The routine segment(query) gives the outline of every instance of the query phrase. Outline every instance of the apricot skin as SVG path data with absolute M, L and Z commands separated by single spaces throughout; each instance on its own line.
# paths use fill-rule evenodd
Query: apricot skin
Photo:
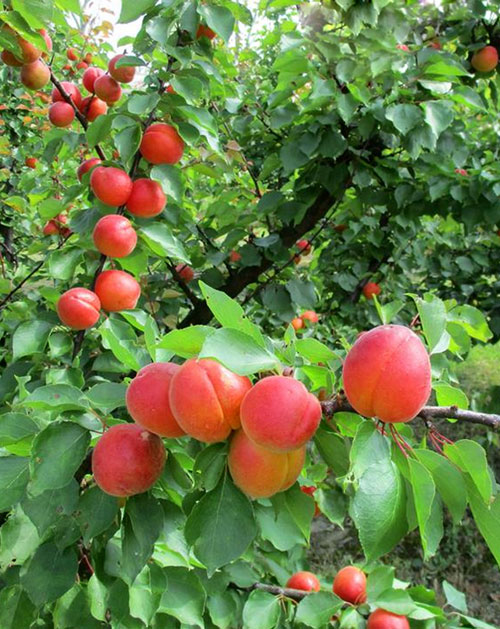
M 129 197 L 126 205 L 127 209 L 132 215 L 145 218 L 149 218 L 160 214 L 163 210 L 166 204 L 167 199 L 159 183 L 147 178 L 139 178 L 133 182 L 132 192 Z
M 407 618 L 403 616 L 397 615 L 379 608 L 372 613 L 368 618 L 367 629 L 411 629 Z
M 130 196 L 133 186 L 132 181 L 127 173 L 121 169 L 110 167 L 97 166 L 92 172 L 90 179 L 90 183 L 92 190 L 98 199 L 109 206 L 117 207 L 125 204 Z
M 369 282 L 364 286 L 363 287 L 362 292 L 366 299 L 373 299 L 374 294 L 375 295 L 379 295 L 381 293 L 381 289 L 379 285 L 377 283 L 373 282 Z
M 128 83 L 132 81 L 134 77 L 135 73 L 135 66 L 126 66 L 116 67 L 116 63 L 126 55 L 119 54 L 114 57 L 109 61 L 108 68 L 109 73 L 113 79 L 121 83 Z
M 24 86 L 31 90 L 37 90 L 45 86 L 50 81 L 50 70 L 46 64 L 39 60 L 37 60 L 29 64 L 25 65 L 21 68 L 20 79 Z
M 126 392 L 126 403 L 128 411 L 134 421 L 153 433 L 166 437 L 173 438 L 185 435 L 185 433 L 178 424 L 170 408 L 169 395 L 171 381 L 175 373 L 180 369 L 179 365 L 167 362 L 160 362 L 150 364 L 142 368 L 131 382 Z
M 57 303 L 57 312 L 62 323 L 75 330 L 82 330 L 92 327 L 99 320 L 101 304 L 99 298 L 94 292 L 82 287 L 75 287 L 65 292 L 59 299 Z
M 161 475 L 166 459 L 166 451 L 160 438 L 136 424 L 119 424 L 112 427 L 106 431 L 95 446 L 92 457 L 92 467 L 94 478 L 97 484 L 105 493 L 119 497 L 126 497 L 144 492 L 151 488 Z
M 77 174 L 79 181 L 82 181 L 84 175 L 95 166 L 101 163 L 101 160 L 98 158 L 90 158 L 82 163 L 77 170 Z
M 100 273 L 96 280 L 95 291 L 99 298 L 103 309 L 109 312 L 118 311 L 135 308 L 141 292 L 140 286 L 133 276 L 121 270 L 108 270 Z
M 285 587 L 307 591 L 311 591 L 318 592 L 320 589 L 320 583 L 317 577 L 313 573 L 306 571 L 299 571 L 301 572 L 294 573 L 288 580 Z
M 236 486 L 244 493 L 253 499 L 270 497 L 279 492 L 284 491 L 293 485 L 297 479 L 304 464 L 305 458 L 305 446 L 296 450 L 285 453 L 275 452 L 257 445 L 247 436 L 243 430 L 239 430 L 233 436 L 231 440 L 228 457 L 228 463 L 231 476 Z
M 491 46 L 487 46 L 476 52 L 475 52 L 471 60 L 471 64 L 475 70 L 482 72 L 489 72 L 495 69 L 498 63 L 498 52 L 495 47 Z
M 73 121 L 75 117 L 75 112 L 71 105 L 65 102 L 54 102 L 49 108 L 49 120 L 54 126 L 63 128 L 70 126 Z
M 177 422 L 186 433 L 200 441 L 211 443 L 222 441 L 227 438 L 232 430 L 240 427 L 240 407 L 242 399 L 252 386 L 248 378 L 235 374 L 213 359 L 192 359 L 185 362 L 173 377 L 170 389 L 170 405 Z
M 194 271 L 190 266 L 181 263 L 175 267 L 178 274 L 183 281 L 187 283 L 191 282 L 194 278 Z
M 83 75 L 82 80 L 84 86 L 87 91 L 92 94 L 94 93 L 94 85 L 97 79 L 104 75 L 104 71 L 102 69 L 95 67 L 90 67 L 86 69 Z
M 258 381 L 245 397 L 241 406 L 241 420 L 242 426 L 248 436 L 257 444 L 278 452 L 287 452 L 303 446 L 313 435 L 319 424 L 322 412 L 320 404 L 316 397 L 311 394 L 301 382 L 292 378 L 283 376 L 270 376 Z
M 81 94 L 78 88 L 74 83 L 64 81 L 60 83 L 64 90 L 71 98 L 76 107 L 79 108 L 82 100 Z M 59 101 L 66 102 L 59 91 L 58 88 L 54 87 L 51 96 L 54 103 Z
M 109 75 L 104 74 L 94 81 L 94 89 L 96 96 L 105 102 L 109 105 L 116 103 L 121 98 L 122 90 L 118 82 Z
M 115 214 L 111 214 L 101 218 L 96 225 L 93 231 L 93 241 L 98 251 L 106 256 L 120 258 L 127 256 L 134 250 L 137 243 L 137 235 L 129 220 L 125 217 Z
M 352 604 L 363 604 L 366 600 L 366 576 L 363 571 L 353 566 L 346 566 L 339 571 L 335 577 L 332 588 L 334 593 L 343 600 Z
M 79 107 L 80 112 L 82 113 L 89 122 L 91 122 L 101 115 L 106 114 L 107 110 L 107 104 L 103 101 L 96 97 L 90 96 L 83 99 Z
M 153 164 L 176 164 L 182 157 L 184 149 L 184 142 L 173 126 L 161 123 L 157 123 L 148 127 L 145 132 L 140 145 L 140 151 L 144 159 Z
M 417 415 L 429 398 L 431 387 L 431 370 L 429 357 L 425 348 L 419 337 L 408 328 L 398 325 L 383 325 L 366 332 L 358 338 L 347 355 L 343 368 L 343 380 L 345 393 L 349 402 L 359 414 L 369 417 L 376 417 L 385 422 L 393 423 L 410 421 Z

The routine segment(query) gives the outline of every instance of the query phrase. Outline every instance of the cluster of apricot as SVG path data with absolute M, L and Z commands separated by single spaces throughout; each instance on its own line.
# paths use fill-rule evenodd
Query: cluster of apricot
M 71 64 L 67 64 L 62 68 L 67 71 L 74 75 L 75 70 L 87 69 L 92 62 L 93 57 L 91 53 L 89 52 L 84 55 L 80 57 L 78 53 L 74 48 L 70 47 L 66 53 L 67 59 L 71 62 L 77 62 L 73 68 Z
M 13 45 L 17 47 L 18 52 L 14 53 L 6 49 L 2 51 L 1 56 L 2 61 L 7 65 L 14 67 L 20 67 L 20 80 L 29 90 L 37 90 L 45 86 L 50 81 L 50 70 L 46 64 L 41 60 L 42 55 L 47 55 L 45 53 L 30 42 L 23 38 L 13 29 L 8 24 L 3 24 L 1 28 L 3 34 L 12 39 Z M 48 53 L 52 50 L 52 40 L 45 29 L 41 29 L 38 31 L 44 39 Z
M 319 321 L 319 317 L 317 313 L 311 310 L 307 310 L 302 313 L 299 317 L 296 317 L 290 322 L 293 328 L 297 331 L 306 327 L 309 325 L 313 325 Z
M 332 587 L 333 592 L 340 598 L 351 605 L 359 605 L 365 603 L 367 598 L 366 589 L 366 576 L 364 572 L 355 566 L 346 566 L 337 573 L 334 579 Z M 371 613 L 368 619 L 367 629 L 409 629 L 409 623 L 406 617 L 378 608 Z M 286 583 L 286 587 L 311 592 L 318 592 L 321 587 L 319 580 L 313 573 L 306 571 L 301 571 L 292 575 Z

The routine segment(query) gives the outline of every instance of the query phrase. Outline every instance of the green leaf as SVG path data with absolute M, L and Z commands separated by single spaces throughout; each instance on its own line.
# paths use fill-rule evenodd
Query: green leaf
M 181 242 L 174 236 L 169 228 L 166 224 L 158 222 L 153 222 L 141 228 L 139 232 L 153 253 L 159 256 L 169 256 L 178 259 L 182 262 L 189 264 L 190 260 Z
M 496 498 L 493 503 L 486 505 L 476 486 L 472 481 L 471 478 L 466 476 L 465 479 L 467 487 L 467 493 L 470 506 L 474 519 L 479 530 L 486 542 L 498 565 L 500 565 L 500 537 L 497 532 L 500 530 L 500 498 Z
M 182 171 L 174 166 L 166 164 L 153 166 L 150 173 L 150 178 L 160 183 L 164 192 L 168 197 L 172 197 L 177 203 L 181 203 L 184 192 L 184 182 L 182 176 Z
M 184 98 L 188 103 L 192 104 L 201 98 L 203 93 L 203 84 L 200 80 L 193 76 L 183 75 L 181 73 L 177 73 L 172 77 L 171 84 L 175 92 Z
M 60 411 L 77 410 L 86 410 L 90 407 L 88 401 L 83 393 L 78 389 L 70 385 L 61 384 L 59 385 L 49 385 L 40 387 L 36 389 L 23 401 L 23 405 L 32 408 L 42 410 L 56 410 Z
M 12 0 L 12 9 L 20 14 L 28 23 L 33 29 L 38 29 L 46 27 L 51 22 L 53 15 L 53 3 L 49 0 Z
M 37 433 L 41 427 L 30 417 L 21 413 L 7 413 L 0 416 L 0 446 L 10 445 L 20 441 Z
M 131 161 L 134 157 L 141 143 L 142 133 L 140 125 L 137 123 L 132 126 L 128 126 L 119 131 L 114 138 L 114 143 L 119 152 L 121 159 L 126 165 L 130 165 Z
M 236 592 L 227 591 L 213 594 L 207 599 L 207 607 L 212 621 L 219 629 L 230 629 L 236 625 L 238 606 L 237 602 L 238 598 Z
M 387 108 L 385 114 L 386 118 L 392 122 L 398 131 L 405 135 L 422 120 L 422 113 L 419 107 L 415 105 L 409 105 L 399 104 Z
M 0 626 L 4 629 L 29 629 L 34 621 L 36 609 L 30 600 L 27 595 L 19 585 L 12 585 L 14 586 L 4 587 L 0 592 Z
M 325 363 L 338 357 L 332 350 L 322 343 L 313 338 L 305 338 L 295 340 L 295 346 L 298 353 L 309 361 L 316 363 L 322 362 Z
M 212 491 L 218 484 L 225 467 L 227 458 L 227 444 L 221 443 L 216 443 L 210 445 L 202 450 L 196 457 L 193 468 L 193 475 L 195 479 L 195 483 L 201 486 L 207 491 Z
M 78 500 L 79 488 L 77 480 L 73 479 L 64 487 L 45 491 L 37 496 L 26 496 L 21 503 L 23 509 L 35 526 L 40 536 L 44 535 L 49 527 L 56 523 L 58 519 L 65 515 L 69 515 L 78 507 Z
M 414 502 L 424 553 L 424 558 L 426 559 L 434 555 L 438 547 L 443 534 L 443 525 L 441 504 L 436 495 L 436 488 L 432 476 L 428 470 L 419 462 L 410 457 L 408 461 L 411 483 L 413 491 Z
M 232 14 L 228 9 L 224 7 L 204 5 L 200 5 L 198 8 L 198 12 L 204 19 L 209 27 L 215 32 L 223 38 L 227 44 L 234 28 L 235 20 Z
M 99 143 L 105 140 L 109 134 L 113 120 L 113 116 L 110 114 L 105 114 L 97 117 L 95 121 L 91 122 L 87 129 L 86 134 L 87 140 L 90 148 L 94 147 Z
M 272 629 L 277 626 L 281 612 L 280 601 L 278 597 L 267 592 L 255 590 L 249 596 L 243 608 L 243 625 L 244 629 Z
M 109 382 L 105 383 L 99 383 L 86 392 L 87 397 L 91 405 L 107 412 L 111 412 L 117 408 L 125 406 L 125 397 L 127 386 L 123 384 Z
M 379 607 L 396 614 L 403 615 L 409 615 L 415 610 L 416 606 L 409 594 L 401 589 L 393 589 L 391 588 L 380 593 L 374 603 Z
M 30 465 L 31 480 L 29 490 L 32 495 L 40 495 L 44 490 L 62 488 L 68 484 L 84 458 L 90 442 L 90 433 L 78 424 L 67 422 L 53 422 L 38 434 L 33 443 Z
M 163 337 L 161 341 L 158 343 L 157 348 L 166 349 L 171 351 L 183 358 L 189 358 L 199 355 L 205 341 L 210 335 L 214 333 L 214 329 L 208 326 L 197 325 L 182 329 L 173 330 Z
M 0 529 L 0 569 L 3 573 L 12 564 L 17 562 L 17 565 L 22 565 L 31 555 L 36 549 L 40 543 L 40 539 L 36 528 L 26 514 L 18 507 L 17 507 Z
M 29 479 L 29 459 L 24 457 L 6 456 L 0 458 L 0 511 L 4 511 L 8 509 L 22 497 Z
M 213 358 L 217 360 L 230 370 L 240 375 L 249 375 L 257 372 L 276 369 L 279 365 L 278 358 L 262 347 L 249 335 L 234 329 L 223 328 L 217 330 L 206 339 L 200 353 L 200 358 Z
M 485 450 L 475 441 L 465 439 L 456 442 L 454 445 L 446 444 L 444 448 L 445 455 L 463 471 L 469 474 L 480 495 L 485 503 L 489 505 L 492 494 L 492 481 L 488 466 Z
M 374 603 L 383 592 L 393 587 L 394 577 L 394 567 L 390 566 L 378 566 L 368 574 L 367 579 L 366 592 L 367 590 L 367 601 L 370 603 Z
M 162 595 L 158 611 L 163 612 L 178 619 L 182 623 L 186 625 L 194 625 L 198 627 L 204 627 L 203 614 L 205 604 L 206 594 L 204 589 L 199 579 L 195 573 L 184 568 L 176 567 L 165 568 L 163 572 L 166 577 L 167 581 L 166 587 Z
M 433 295 L 426 295 L 424 300 L 413 295 L 413 298 L 416 304 L 426 339 L 431 353 L 437 346 L 446 329 L 446 308 L 444 302 Z
M 468 305 L 454 307 L 448 314 L 448 320 L 455 322 L 462 326 L 471 337 L 486 342 L 492 337 L 492 333 L 483 314 L 478 309 Z
M 271 501 L 277 513 L 288 514 L 301 533 L 305 541 L 309 541 L 310 531 L 310 527 L 314 512 L 314 506 L 308 496 L 302 492 L 297 484 L 295 484 L 285 492 L 281 492 L 272 497 Z
M 207 493 L 193 508 L 186 522 L 185 531 L 186 540 L 192 546 L 197 557 L 206 566 L 210 573 L 222 566 L 236 559 L 242 555 L 255 537 L 257 531 L 252 506 L 249 500 L 234 485 L 226 472 L 215 489 Z M 225 535 L 220 535 L 223 530 Z
M 147 493 L 131 496 L 127 501 L 123 522 L 122 553 L 122 568 L 124 578 L 130 585 L 135 579 L 153 553 L 154 544 L 159 536 L 163 522 L 163 512 L 159 502 Z
M 156 0 L 135 0 L 132 2 L 129 0 L 122 0 L 121 13 L 118 22 L 121 23 L 128 23 L 133 21 L 140 17 L 156 4 Z
M 437 139 L 441 134 L 452 122 L 454 117 L 453 110 L 453 104 L 449 101 L 439 100 L 441 101 L 425 101 L 422 105 L 425 112 L 425 120 L 431 129 Z
M 88 545 L 91 540 L 96 536 L 105 531 L 110 527 L 116 516 L 118 511 L 118 498 L 104 493 L 99 487 L 95 486 L 89 489 L 82 494 L 78 505 L 78 519 L 83 536 L 84 544 Z
M 43 320 L 37 319 L 21 323 L 16 329 L 13 335 L 12 343 L 13 353 L 13 361 L 21 357 L 44 351 L 53 323 Z
M 139 360 L 141 356 L 138 350 L 135 334 L 130 326 L 124 322 L 120 322 L 109 318 L 100 326 L 99 331 L 103 339 L 116 358 L 133 371 L 138 371 L 142 366 Z
M 298 604 L 295 619 L 297 623 L 302 623 L 309 627 L 317 629 L 328 626 L 331 617 L 339 611 L 345 603 L 334 594 L 329 592 L 320 591 L 308 595 Z
M 466 613 L 468 612 L 466 598 L 464 594 L 458 590 L 445 580 L 442 583 L 443 591 L 446 597 L 447 603 L 459 611 Z
M 464 409 L 468 409 L 469 405 L 468 398 L 462 390 L 447 384 L 435 383 L 432 387 L 436 393 L 436 399 L 439 406 L 455 406 Z

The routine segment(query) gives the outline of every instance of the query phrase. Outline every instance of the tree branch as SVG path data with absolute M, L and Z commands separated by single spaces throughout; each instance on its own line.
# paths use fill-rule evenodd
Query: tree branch
M 284 588 L 276 585 L 272 585 L 257 582 L 249 586 L 239 586 L 233 583 L 229 584 L 231 588 L 241 591 L 252 592 L 250 591 L 259 590 L 291 599 L 298 602 L 313 592 L 291 588 Z

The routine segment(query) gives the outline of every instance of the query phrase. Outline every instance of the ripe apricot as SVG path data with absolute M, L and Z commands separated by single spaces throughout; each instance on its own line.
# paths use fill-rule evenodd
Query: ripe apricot
M 179 437 L 186 434 L 178 424 L 170 408 L 169 395 L 171 381 L 174 375 L 181 367 L 177 364 L 166 362 L 158 362 L 144 366 L 137 374 L 128 387 L 126 395 L 126 403 L 128 411 L 134 421 L 150 431 L 161 436 L 170 438 Z
M 183 281 L 187 283 L 191 282 L 194 278 L 194 271 L 190 266 L 181 263 L 175 267 L 178 274 Z
M 55 126 L 60 127 L 66 127 L 70 126 L 73 121 L 75 117 L 75 112 L 72 106 L 65 102 L 54 102 L 49 108 L 49 119 L 51 123 Z
M 67 51 L 67 58 L 72 61 L 76 61 L 78 59 L 78 55 L 75 50 L 74 48 L 69 48 Z
M 229 258 L 230 262 L 235 263 L 239 262 L 242 258 L 241 254 L 235 250 L 232 250 L 230 253 Z
M 24 64 L 28 64 L 32 63 L 40 58 L 42 51 L 33 44 L 22 38 L 18 38 L 18 43 L 21 49 L 21 58 Z
M 79 167 L 77 171 L 78 180 L 82 181 L 83 176 L 102 161 L 98 158 L 90 158 L 82 163 Z
M 300 239 L 302 240 L 297 241 L 296 245 L 301 253 L 305 254 L 309 254 L 311 250 L 311 245 L 309 241 L 305 239 Z
M 201 39 L 199 38 L 205 37 L 209 39 L 209 40 L 213 40 L 216 36 L 216 34 L 212 29 L 207 26 L 203 24 L 199 24 L 199 25 L 196 32 L 196 39 Z
M 304 327 L 304 323 L 301 317 L 296 317 L 291 320 L 291 324 L 294 329 L 296 331 L 303 328 Z
M 121 270 L 108 270 L 100 273 L 96 280 L 95 291 L 100 300 L 103 309 L 110 312 L 131 309 L 135 308 L 141 292 L 140 286 L 133 276 Z
M 341 599 L 354 605 L 361 604 L 366 601 L 366 576 L 364 572 L 354 566 L 346 566 L 338 572 L 334 579 L 332 588 L 334 593 Z
M 27 157 L 25 160 L 25 165 L 30 168 L 34 169 L 36 168 L 37 160 L 38 162 L 37 158 L 31 157 Z
M 77 63 L 75 67 L 77 70 L 86 69 L 89 67 L 88 65 L 85 61 L 81 61 Z
M 17 58 L 11 51 L 7 50 L 3 50 L 1 54 L 2 61 L 7 65 L 11 66 L 12 67 L 20 67 L 24 64 L 22 60 Z
M 135 73 L 135 66 L 124 66 L 116 67 L 116 63 L 126 55 L 120 54 L 114 57 L 109 61 L 108 68 L 109 73 L 114 80 L 123 83 L 129 83 L 133 80 Z
M 98 166 L 92 170 L 90 178 L 90 185 L 96 197 L 104 203 L 111 206 L 116 207 L 124 205 L 129 198 L 132 191 L 132 181 L 129 176 L 124 170 L 113 167 Z
M 137 235 L 131 223 L 126 217 L 115 214 L 111 214 L 103 217 L 98 221 L 93 231 L 93 241 L 98 251 L 103 254 L 110 257 L 121 258 L 127 256 L 134 250 L 137 243 Z
M 137 424 L 119 424 L 111 427 L 104 433 L 95 446 L 92 456 L 92 470 L 96 483 L 105 493 L 119 497 L 126 497 L 144 492 L 151 488 L 161 475 L 166 459 L 166 451 L 160 437 L 151 433 Z
M 84 73 L 82 79 L 83 84 L 86 90 L 92 94 L 94 93 L 94 85 L 97 79 L 103 76 L 105 72 L 101 69 L 96 67 L 89 67 Z
M 65 292 L 59 299 L 56 306 L 58 315 L 62 323 L 73 329 L 78 330 L 86 329 L 92 327 L 99 320 L 101 304 L 98 297 L 94 292 L 82 287 L 75 287 Z
M 408 328 L 400 325 L 381 325 L 365 333 L 358 338 L 347 355 L 343 368 L 343 384 L 348 401 L 359 414 L 369 417 L 376 417 L 385 422 L 393 423 L 410 421 L 416 416 L 429 398 L 431 387 L 431 370 L 429 357 L 425 347 L 417 335 Z
M 20 79 L 24 86 L 31 90 L 37 90 L 45 86 L 50 81 L 50 70 L 46 64 L 43 61 L 37 60 L 33 62 L 22 66 L 20 74 Z
M 140 151 L 142 156 L 149 162 L 153 164 L 176 164 L 182 157 L 184 149 L 184 142 L 174 127 L 170 125 L 161 123 L 157 123 L 148 127 L 145 132 L 140 145 Z
M 252 386 L 248 378 L 235 374 L 213 359 L 199 359 L 194 358 L 186 361 L 173 376 L 170 389 L 170 405 L 175 418 L 183 430 L 191 436 L 200 441 L 211 443 L 221 441 L 227 438 L 231 431 L 240 427 L 240 407 L 242 399 Z
M 167 199 L 160 184 L 157 182 L 147 178 L 140 178 L 133 182 L 132 190 L 126 205 L 127 209 L 132 215 L 145 218 L 156 216 L 162 212 L 166 204 Z
M 106 103 L 97 97 L 90 96 L 83 99 L 79 107 L 80 112 L 84 115 L 89 122 L 93 122 L 95 119 L 101 115 L 106 114 L 108 108 Z
M 71 82 L 64 81 L 60 83 L 64 90 L 71 98 L 76 107 L 79 108 L 81 104 L 82 100 L 81 94 L 78 88 L 75 84 Z M 66 102 L 60 92 L 58 88 L 54 87 L 51 96 L 54 103 L 59 101 Z
M 308 321 L 312 324 L 318 323 L 319 319 L 318 315 L 315 311 L 309 310 L 308 311 L 304 311 L 304 313 L 302 313 L 301 318 L 304 322 Z
M 242 426 L 247 435 L 257 444 L 278 452 L 286 452 L 297 449 L 306 443 L 314 434 L 319 424 L 322 412 L 320 404 L 316 397 L 310 393 L 302 383 L 290 377 L 280 376 L 269 376 L 257 382 L 244 398 L 241 407 L 241 420 Z
M 293 574 L 288 580 L 286 584 L 286 587 L 300 590 L 318 592 L 320 589 L 320 583 L 317 577 L 312 573 L 308 571 L 300 571 Z
M 380 608 L 370 614 L 367 625 L 367 629 L 411 629 L 408 620 L 405 616 L 397 615 Z
M 64 226 L 67 222 L 67 216 L 61 213 L 57 215 L 54 219 L 50 219 L 45 225 L 43 229 L 43 235 L 55 235 L 57 234 L 66 235 L 70 230 Z
M 122 90 L 118 82 L 109 75 L 104 74 L 94 81 L 94 89 L 96 96 L 108 104 L 111 105 L 117 102 L 121 98 Z
M 253 499 L 266 498 L 285 490 L 292 486 L 298 477 L 305 461 L 305 447 L 285 453 L 271 451 L 256 444 L 247 436 L 243 430 L 237 430 L 231 440 L 228 457 L 228 463 L 231 476 L 236 486 L 243 492 Z
M 363 286 L 362 292 L 366 299 L 373 299 L 374 294 L 375 295 L 379 295 L 381 292 L 381 288 L 377 283 L 373 282 L 369 282 Z
M 481 72 L 488 72 L 495 69 L 498 63 L 499 59 L 497 49 L 493 46 L 486 46 L 473 54 L 471 61 L 471 64 L 474 69 Z

